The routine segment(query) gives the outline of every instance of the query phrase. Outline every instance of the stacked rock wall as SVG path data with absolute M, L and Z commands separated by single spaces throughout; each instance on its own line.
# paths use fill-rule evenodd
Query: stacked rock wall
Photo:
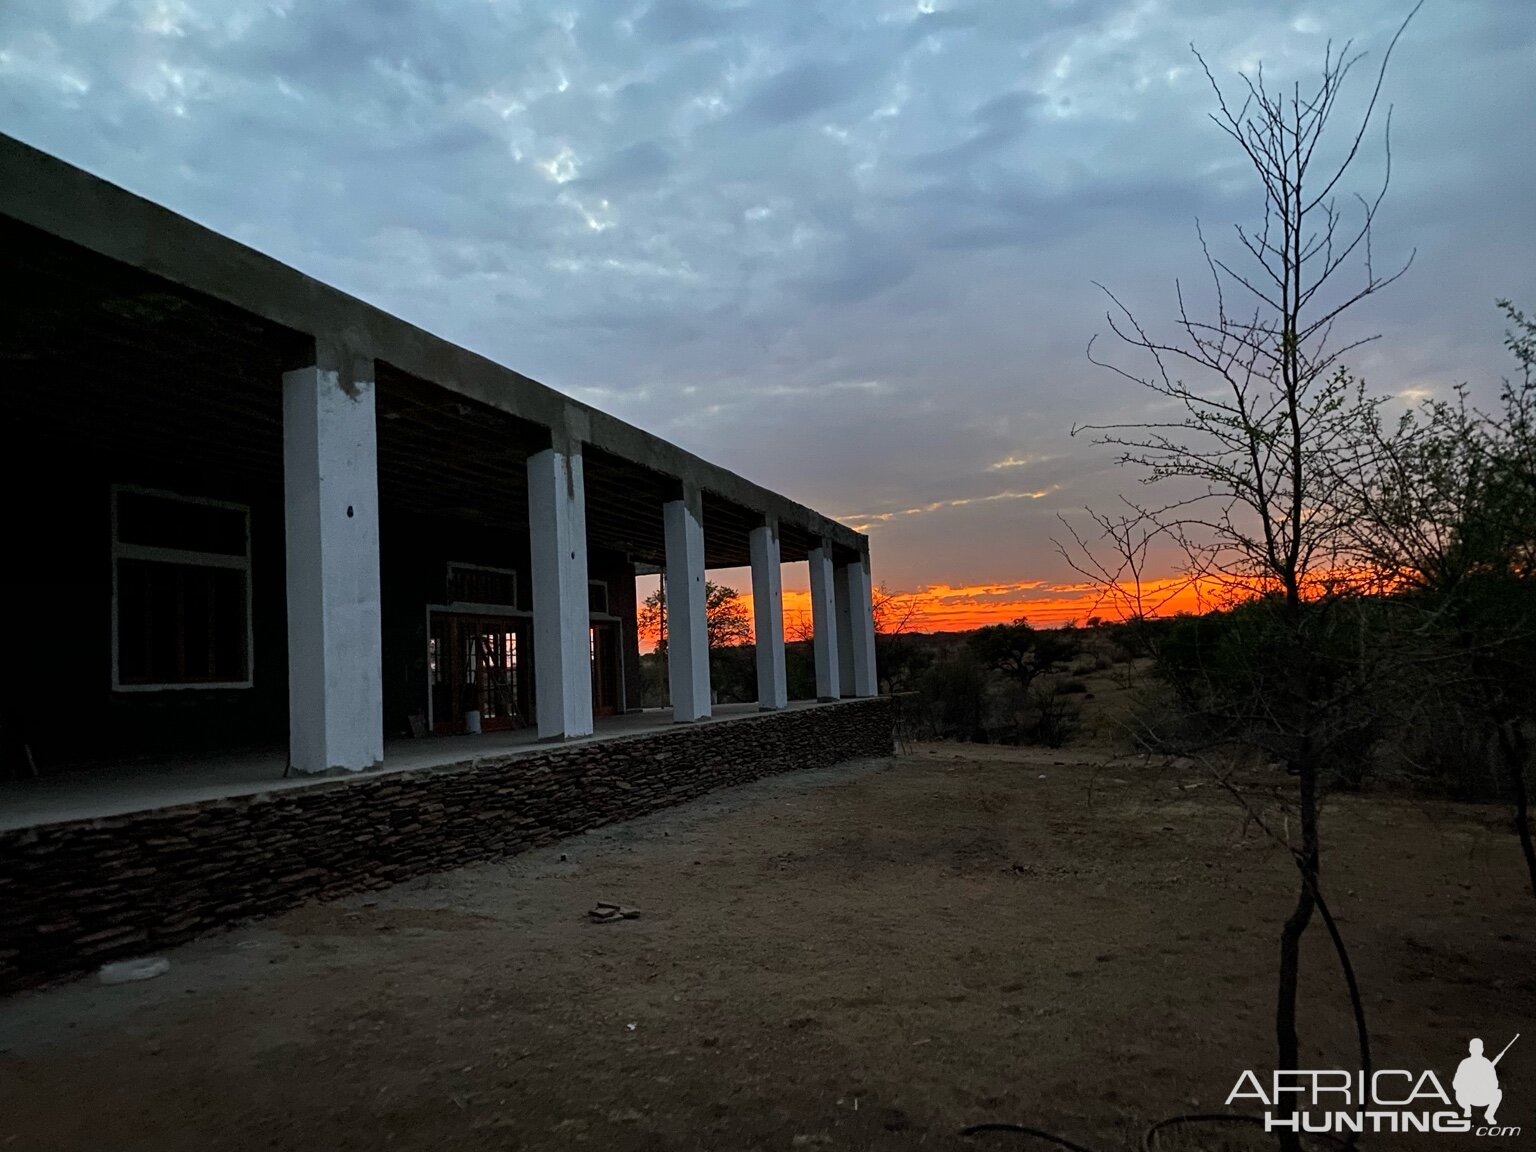
M 868 699 L 530 751 L 458 766 L 379 774 L 109 817 L 0 831 L 0 993 L 88 969 L 110 959 L 160 949 L 243 919 L 276 912 L 310 899 L 332 897 L 518 852 L 579 832 L 685 802 L 711 790 L 785 772 L 892 753 L 892 717 L 889 699 Z

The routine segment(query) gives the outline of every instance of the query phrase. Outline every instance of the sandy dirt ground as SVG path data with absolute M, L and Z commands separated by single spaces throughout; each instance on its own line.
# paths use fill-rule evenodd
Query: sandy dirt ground
M 499 863 L 428 877 L 370 897 L 307 907 L 172 951 L 170 974 L 146 983 L 106 987 L 89 979 L 0 1002 L 0 1150 L 369 1149 L 718 1149 L 1043 1147 L 1013 1134 L 960 1137 L 966 1124 L 1012 1120 L 1056 1130 L 1106 1152 L 1133 1147 L 1146 1123 L 1173 1112 L 1219 1110 L 1242 1068 L 1270 1069 L 1276 933 L 1294 892 L 1291 865 L 1199 771 L 1081 752 L 921 745 L 901 758 L 777 778 Z M 1473 1034 L 1495 1047 L 1525 1032 L 1500 1066 L 1506 1093 L 1501 1121 L 1526 1127 L 1509 1146 L 1530 1146 L 1536 1126 L 1536 909 L 1504 811 L 1371 795 L 1333 799 L 1325 816 L 1326 872 L 1366 993 L 1379 1067 L 1433 1068 L 1446 1084 Z M 1320 927 L 1307 940 L 1303 1016 L 1304 1058 L 1322 1068 L 1357 1064 L 1342 982 Z M 1169 1148 L 1272 1148 L 1271 1142 L 1209 1129 Z M 1444 1148 L 1469 1136 L 1369 1138 L 1365 1148 Z M 586 913 L 600 899 L 639 907 L 638 920 L 596 925 Z

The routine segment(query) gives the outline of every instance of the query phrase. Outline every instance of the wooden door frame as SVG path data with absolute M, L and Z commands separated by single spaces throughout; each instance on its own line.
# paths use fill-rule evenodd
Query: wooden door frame
M 531 623 L 533 615 L 530 611 L 503 606 L 473 604 L 429 604 L 425 606 L 426 639 L 430 645 L 434 613 L 444 615 L 477 618 L 501 617 L 527 620 Z M 427 697 L 427 731 L 434 734 L 436 722 L 433 692 L 434 686 L 431 664 L 427 661 L 425 673 Z
M 481 617 L 511 617 L 532 622 L 533 613 L 528 610 L 496 605 L 466 604 L 427 604 L 424 609 L 425 635 L 429 643 L 432 635 L 433 613 Z M 595 624 L 610 624 L 614 625 L 616 656 L 616 692 L 617 704 L 614 714 L 623 714 L 627 708 L 627 689 L 625 671 L 624 618 L 611 613 L 589 613 L 589 627 Z M 428 660 L 425 671 L 427 733 L 434 734 L 436 718 L 434 712 L 432 669 Z M 536 665 L 537 653 L 530 644 L 531 663 Z M 534 686 L 530 680 L 530 701 L 533 697 Z
M 589 613 L 589 629 L 595 630 L 601 628 L 614 651 L 611 667 L 612 674 L 610 686 L 612 699 L 609 708 L 599 713 L 595 694 L 592 705 L 594 720 L 597 716 L 622 715 L 625 710 L 625 702 L 622 619 L 611 614 Z

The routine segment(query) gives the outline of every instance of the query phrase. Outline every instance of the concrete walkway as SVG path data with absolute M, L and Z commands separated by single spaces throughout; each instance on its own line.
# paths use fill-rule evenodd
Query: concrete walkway
M 286 753 L 282 748 L 137 760 L 50 771 L 44 765 L 38 778 L 0 780 L 0 830 L 111 816 L 192 802 L 311 786 L 335 776 L 285 777 Z M 539 742 L 535 728 L 471 735 L 386 741 L 384 766 L 373 774 L 460 765 L 476 759 L 535 753 L 552 747 Z M 594 736 L 565 742 L 571 744 L 608 740 L 673 726 L 671 709 L 651 709 L 636 713 L 596 719 Z M 695 723 L 722 723 L 760 715 L 756 703 L 715 705 L 712 717 Z M 791 702 L 790 710 L 818 707 L 814 702 Z

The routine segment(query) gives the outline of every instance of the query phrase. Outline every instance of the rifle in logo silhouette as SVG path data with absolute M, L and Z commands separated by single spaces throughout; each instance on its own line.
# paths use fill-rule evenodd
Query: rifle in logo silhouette
M 1508 1043 L 1492 1061 L 1491 1063 L 1496 1066 L 1512 1045 L 1521 1037 L 1518 1032 L 1515 1037 Z
M 1496 1112 L 1502 1100 L 1503 1093 L 1499 1086 L 1496 1066 L 1509 1049 L 1521 1037 L 1518 1033 L 1492 1061 L 1483 1056 L 1483 1042 L 1475 1037 L 1468 1043 L 1469 1055 L 1458 1067 L 1453 1084 L 1457 1104 L 1461 1106 L 1465 1116 L 1470 1117 L 1473 1108 L 1485 1109 L 1485 1122 L 1490 1125 L 1496 1124 Z

